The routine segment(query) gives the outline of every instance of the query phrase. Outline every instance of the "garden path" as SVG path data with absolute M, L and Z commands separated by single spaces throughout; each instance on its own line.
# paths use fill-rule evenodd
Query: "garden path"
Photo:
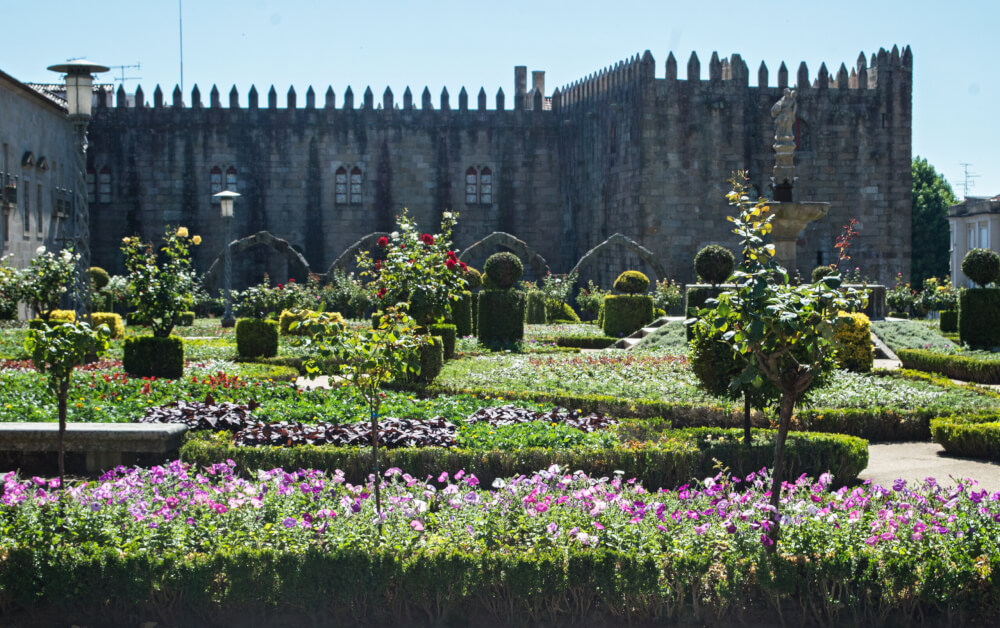
M 862 480 L 870 480 L 874 483 L 887 487 L 891 486 L 895 480 L 901 478 L 912 484 L 921 482 L 928 477 L 934 477 L 941 485 L 951 485 L 955 483 L 950 478 L 960 479 L 969 478 L 977 480 L 981 489 L 986 489 L 992 492 L 1000 490 L 1000 464 L 991 462 L 948 455 L 939 443 L 929 442 L 907 442 L 901 443 L 869 444 L 869 465 L 858 477 Z

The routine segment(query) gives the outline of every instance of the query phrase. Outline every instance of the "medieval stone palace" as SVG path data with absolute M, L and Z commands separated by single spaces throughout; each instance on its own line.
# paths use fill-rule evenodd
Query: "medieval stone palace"
M 795 200 L 830 202 L 829 215 L 809 225 L 798 237 L 797 266 L 804 273 L 836 258 L 834 240 L 851 217 L 859 220 L 851 263 L 876 281 L 910 273 L 912 53 L 892 47 L 830 73 L 824 64 L 813 77 L 803 62 L 790 80 L 784 63 L 773 76 L 762 63 L 751 87 L 749 68 L 739 55 L 709 59 L 706 78 L 694 53 L 680 72 L 673 53 L 659 67 L 648 51 L 548 93 L 544 73 L 517 67 L 511 92 L 402 93 L 324 89 L 279 95 L 273 86 L 265 93 L 192 89 L 191 94 L 97 91 L 99 102 L 90 126 L 88 169 L 93 264 L 121 273 L 120 240 L 128 234 L 157 240 L 167 225 L 186 225 L 205 240 L 196 252 L 196 268 L 205 272 L 224 249 L 226 229 L 212 194 L 228 188 L 239 192 L 232 232 L 234 240 L 267 231 L 287 248 L 250 247 L 236 257 L 237 286 L 258 280 L 265 270 L 277 281 L 302 272 L 289 250 L 300 251 L 314 273 L 351 258 L 352 246 L 376 232 L 391 230 L 396 212 L 406 206 L 423 230 L 434 231 L 444 210 L 461 213 L 454 243 L 474 267 L 498 248 L 515 248 L 533 272 L 567 272 L 590 250 L 612 238 L 581 270 L 581 278 L 597 278 L 606 284 L 629 267 L 683 281 L 693 281 L 692 259 L 698 249 L 711 242 L 738 248 L 725 219 L 727 182 L 734 170 L 746 169 L 758 194 L 770 197 L 775 127 L 770 111 L 788 85 L 797 86 L 795 133 Z M 0 112 L 3 176 L 44 184 L 53 190 L 15 197 L 14 206 L 5 206 L 4 244 L 22 240 L 22 215 L 35 200 L 51 215 L 69 194 L 21 159 L 26 152 L 41 156 L 46 135 L 21 126 L 36 118 Z M 59 228 L 54 224 L 23 235 L 56 239 Z M 24 86 L 4 74 L 7 101 Z M 41 99 L 24 97 L 20 107 L 42 107 Z

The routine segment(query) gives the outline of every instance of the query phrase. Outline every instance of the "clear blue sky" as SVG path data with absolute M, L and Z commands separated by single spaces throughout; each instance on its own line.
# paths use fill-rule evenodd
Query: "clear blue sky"
M 850 69 L 862 50 L 868 58 L 881 47 L 910 45 L 914 53 L 913 153 L 927 158 L 962 196 L 965 161 L 976 175 L 970 195 L 1000 195 L 1000 127 L 994 114 L 1000 102 L 995 32 L 1000 20 L 1000 3 L 995 0 L 932 2 L 928 0 L 796 2 L 582 0 L 567 2 L 508 0 L 480 3 L 473 0 L 179 0 L 34 0 L 30 2 L 1 1 L 0 69 L 23 81 L 55 81 L 60 78 L 44 68 L 77 56 L 110 66 L 141 64 L 124 72 L 128 92 L 140 83 L 148 96 L 159 83 L 167 96 L 180 81 L 179 4 L 183 15 L 183 79 L 186 102 L 195 83 L 206 101 L 213 83 L 225 95 L 235 83 L 243 98 L 253 83 L 263 96 L 273 83 L 282 105 L 289 86 L 294 85 L 301 104 L 309 84 L 321 95 L 332 85 L 340 102 L 348 84 L 358 97 L 370 85 L 378 101 L 388 85 L 399 99 L 409 85 L 416 100 L 426 84 L 436 100 L 445 86 L 454 99 L 464 85 L 473 99 L 482 85 L 491 98 L 500 86 L 510 95 L 515 64 L 546 71 L 547 93 L 621 59 L 650 49 L 661 78 L 668 51 L 673 51 L 682 70 L 692 50 L 701 58 L 703 78 L 713 50 L 723 57 L 738 52 L 750 67 L 752 85 L 761 60 L 769 66 L 773 85 L 779 64 L 785 60 L 793 82 L 799 62 L 805 60 L 813 78 L 823 61 L 833 75 L 843 61 Z M 99 78 L 121 77 L 123 70 L 115 69 Z

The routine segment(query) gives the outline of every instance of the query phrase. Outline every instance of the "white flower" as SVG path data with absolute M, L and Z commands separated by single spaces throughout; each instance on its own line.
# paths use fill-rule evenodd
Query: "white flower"
M 44 245 L 40 245 L 35 251 L 36 256 L 42 255 L 46 252 L 46 248 Z

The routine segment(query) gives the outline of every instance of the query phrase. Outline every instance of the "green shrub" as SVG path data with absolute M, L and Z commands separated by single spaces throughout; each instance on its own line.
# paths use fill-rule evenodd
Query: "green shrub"
M 90 278 L 91 284 L 95 290 L 99 292 L 107 286 L 110 281 L 110 276 L 106 270 L 100 267 L 93 266 L 88 269 L 88 274 Z
M 852 313 L 842 312 L 837 316 L 835 323 L 834 342 L 836 349 L 836 357 L 839 368 L 855 372 L 870 372 L 874 362 L 874 352 L 871 337 L 871 324 L 867 316 L 859 312 Z
M 549 323 L 578 323 L 582 321 L 579 316 L 573 308 L 567 303 L 560 303 L 560 309 L 548 311 L 549 319 Z
M 291 335 L 298 336 L 308 335 L 309 326 L 304 324 L 307 321 L 313 320 L 319 318 L 319 313 L 311 310 L 283 310 L 278 321 L 280 336 L 287 336 Z M 343 316 L 338 312 L 324 312 L 324 317 L 331 322 L 344 322 Z M 293 322 L 299 323 L 293 330 L 292 327 Z
M 724 282 L 731 276 L 734 267 L 735 259 L 732 252 L 728 249 L 720 245 L 712 244 L 701 249 L 695 256 L 694 265 L 697 275 L 703 280 L 715 286 Z
M 236 322 L 236 337 L 238 354 L 242 357 L 272 357 L 277 355 L 279 335 L 277 321 L 252 318 L 242 318 Z
M 436 335 L 429 335 L 427 344 L 421 344 L 416 355 L 410 358 L 410 367 L 419 368 L 419 373 L 408 375 L 405 380 L 401 380 L 397 383 L 415 383 L 422 386 L 431 383 L 442 370 L 444 362 L 444 343 L 441 337 Z
M 490 347 L 497 347 L 522 342 L 524 333 L 524 322 L 526 303 L 526 298 L 524 292 L 509 290 L 486 290 L 478 293 L 478 322 L 477 335 L 480 343 Z
M 827 265 L 820 265 L 813 269 L 810 276 L 812 283 L 817 283 L 824 277 L 834 274 L 837 270 Z
M 571 335 L 569 336 L 557 336 L 554 340 L 555 344 L 560 347 L 564 347 L 586 349 L 604 349 L 612 345 L 620 339 L 606 336 L 578 335 Z
M 959 313 L 958 330 L 961 342 L 974 349 L 991 349 L 1000 346 L 1000 288 L 972 288 L 961 290 L 959 297 Z
M 543 324 L 547 323 L 546 307 L 544 295 L 540 291 L 534 290 L 527 291 L 527 298 L 525 320 L 526 324 Z
M 159 337 L 143 335 L 124 339 L 122 364 L 123 370 L 132 377 L 153 377 L 173 379 L 177 379 L 183 376 L 184 362 L 183 340 L 177 336 Z
M 629 270 L 620 274 L 616 279 L 613 286 L 617 292 L 625 294 L 643 294 L 648 290 L 650 282 L 646 275 L 638 271 L 633 270 Z
M 193 326 L 195 319 L 195 312 L 191 311 L 184 311 L 179 314 L 177 325 L 180 326 Z
M 666 316 L 666 311 L 661 308 L 654 308 L 654 320 Z
M 984 287 L 996 281 L 1000 275 L 1000 255 L 990 249 L 974 248 L 967 252 L 961 263 L 962 272 L 980 287 Z
M 58 309 L 50 311 L 49 320 L 52 324 L 68 322 L 76 322 L 76 314 L 74 310 L 65 310 Z
M 429 326 L 430 335 L 440 337 L 443 342 L 443 359 L 446 360 L 454 358 L 457 333 L 457 326 L 452 324 L 435 324 Z
M 978 356 L 965 356 L 958 354 L 948 354 L 922 350 L 903 349 L 896 352 L 904 368 L 930 372 L 938 373 L 950 378 L 984 384 L 1000 384 L 1000 355 L 996 358 L 990 358 Z
M 478 335 L 478 330 L 479 312 L 478 308 L 480 292 L 473 292 L 471 302 L 472 321 L 473 327 L 473 335 Z
M 474 334 L 473 315 L 473 307 L 472 309 L 473 296 L 470 291 L 466 290 L 459 293 L 459 298 L 455 301 L 451 302 L 451 322 L 456 326 L 456 333 L 458 337 L 466 337 Z
M 478 270 L 468 265 L 465 270 L 465 279 L 467 283 L 468 290 L 474 291 L 482 287 L 482 275 Z
M 607 295 L 604 301 L 604 314 L 602 327 L 605 335 L 613 337 L 626 336 L 636 331 L 653 320 L 653 297 L 646 295 Z
M 930 423 L 930 430 L 934 441 L 942 445 L 945 450 L 952 455 L 982 459 L 1000 462 L 1000 415 L 994 413 L 977 415 L 950 416 L 932 419 Z
M 294 366 L 262 363 L 244 362 L 239 365 L 238 372 L 238 377 L 244 380 L 260 381 L 289 382 L 295 382 L 300 375 L 299 369 Z
M 124 337 L 124 325 L 121 316 L 115 313 L 101 312 L 94 312 L 92 315 L 93 326 L 107 325 L 111 333 L 110 338 L 114 339 Z
M 507 289 L 512 287 L 519 280 L 523 273 L 523 265 L 520 259 L 514 254 L 507 252 L 500 252 L 489 257 L 486 261 L 484 267 L 485 273 L 496 288 L 503 289 Z
M 942 333 L 958 333 L 958 325 L 959 315 L 957 310 L 940 310 L 939 328 Z

